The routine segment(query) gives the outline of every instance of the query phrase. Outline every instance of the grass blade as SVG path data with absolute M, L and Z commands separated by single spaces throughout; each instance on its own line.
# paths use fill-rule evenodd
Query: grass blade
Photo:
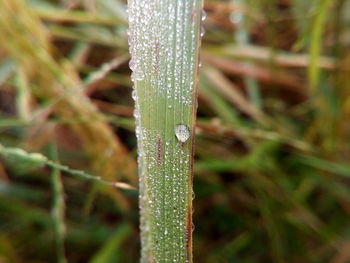
M 53 194 L 53 198 L 51 212 L 52 219 L 54 228 L 56 248 L 56 257 L 58 263 L 67 263 L 67 260 L 65 256 L 65 249 L 64 244 L 66 232 L 65 217 L 65 205 L 63 184 L 61 174 L 58 168 L 53 168 L 51 176 L 51 185 Z M 57 150 L 55 144 L 50 144 L 50 154 L 53 159 L 57 162 Z
M 308 71 L 310 85 L 313 92 L 318 83 L 319 71 L 318 62 L 320 55 L 321 51 L 322 39 L 322 34 L 324 31 L 324 26 L 331 3 L 332 5 L 332 0 L 320 0 L 317 8 L 316 15 L 314 19 L 310 39 L 310 48 L 309 46 L 310 59 Z
M 200 40 L 200 28 L 202 13 L 202 0 L 171 1 L 141 0 L 129 0 L 129 41 L 132 58 L 130 62 L 130 67 L 133 71 L 132 78 L 135 85 L 134 96 L 136 103 L 135 115 L 137 124 L 136 132 L 138 136 L 140 179 L 141 239 L 142 243 L 141 262 L 192 262 L 192 178 L 194 129 L 196 105 L 196 91 L 198 63 L 198 52 Z

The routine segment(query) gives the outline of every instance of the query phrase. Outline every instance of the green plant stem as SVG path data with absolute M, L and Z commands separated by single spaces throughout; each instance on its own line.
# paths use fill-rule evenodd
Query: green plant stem
M 172 1 L 166 0 L 129 0 L 129 41 L 132 58 L 130 66 L 133 71 L 132 78 L 134 80 L 136 109 L 135 114 L 137 126 L 136 131 L 138 137 L 140 198 L 141 227 L 141 239 L 142 245 L 141 262 L 167 263 L 172 262 L 192 262 L 192 177 L 194 138 L 194 131 L 196 104 L 196 92 L 201 19 L 202 15 L 202 0 L 194 0 Z
M 318 84 L 319 70 L 318 63 L 321 51 L 322 46 L 322 40 L 321 42 L 322 34 L 324 31 L 324 24 L 326 20 L 329 8 L 333 1 L 331 0 L 320 0 L 316 10 L 316 14 L 313 22 L 310 39 L 309 54 L 310 52 L 310 59 L 308 71 L 308 75 L 310 84 L 311 91 L 315 91 Z
M 57 263 L 66 263 L 67 261 L 65 254 L 64 242 L 66 230 L 65 221 L 65 211 L 64 192 L 61 174 L 59 169 L 55 168 L 52 170 L 51 181 L 53 195 L 52 208 L 51 213 L 54 227 L 57 259 Z M 57 150 L 55 145 L 51 143 L 50 148 L 50 152 L 51 158 L 57 162 Z
M 0 154 L 5 160 L 10 161 L 13 165 L 17 164 L 16 169 L 26 170 L 28 171 L 36 169 L 45 165 L 57 170 L 61 171 L 79 178 L 96 182 L 102 185 L 111 186 L 122 189 L 130 190 L 134 190 L 135 188 L 128 184 L 121 182 L 113 182 L 102 180 L 100 176 L 96 176 L 92 175 L 80 170 L 76 170 L 48 159 L 47 157 L 39 153 L 28 153 L 23 150 L 19 148 L 5 147 L 0 144 Z
M 235 22 L 234 17 L 234 15 L 238 16 L 239 20 L 240 21 L 236 21 L 237 27 L 235 31 L 234 37 L 237 45 L 248 45 L 250 41 L 248 32 L 246 23 L 245 15 L 241 13 L 231 13 L 232 18 L 232 22 Z M 258 83 L 255 78 L 250 77 L 248 76 L 244 76 L 243 78 L 245 86 L 247 87 L 248 94 L 251 101 L 258 109 L 261 109 L 261 101 L 260 88 Z M 244 0 L 236 0 L 232 2 L 235 3 L 241 6 L 241 8 L 246 8 L 246 4 Z M 252 63 L 250 61 L 246 61 L 247 65 L 249 65 Z

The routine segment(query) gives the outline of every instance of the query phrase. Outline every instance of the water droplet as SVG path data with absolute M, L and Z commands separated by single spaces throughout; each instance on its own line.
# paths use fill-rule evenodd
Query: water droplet
M 189 139 L 190 135 L 190 134 L 189 130 L 187 126 L 183 124 L 180 124 L 175 127 L 175 134 L 178 140 L 183 143 L 187 141 Z
M 133 72 L 135 69 L 135 63 L 133 59 L 130 59 L 129 63 L 129 67 Z
M 133 100 L 136 101 L 136 97 L 137 99 L 136 95 L 136 91 L 137 90 L 133 89 L 131 95 Z
M 131 79 L 133 82 L 138 81 L 139 81 L 143 80 L 144 76 L 143 72 L 139 70 L 135 70 L 131 75 Z
M 202 13 L 201 20 L 204 21 L 206 20 L 207 15 L 205 9 L 202 9 Z
M 233 12 L 231 13 L 229 18 L 230 18 L 231 23 L 236 24 L 240 23 L 241 22 L 243 18 L 243 14 L 240 12 Z
M 204 25 L 201 25 L 200 30 L 200 36 L 203 37 L 204 36 L 206 31 L 205 32 L 205 28 Z
M 139 113 L 138 108 L 135 108 L 134 111 L 134 118 L 137 120 L 139 117 Z

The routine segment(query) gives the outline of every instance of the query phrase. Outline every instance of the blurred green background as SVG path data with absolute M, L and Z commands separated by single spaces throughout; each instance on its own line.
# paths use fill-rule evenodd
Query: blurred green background
M 207 15 L 201 53 L 201 63 L 194 185 L 194 260 L 200 263 L 240 262 L 350 263 L 350 137 L 350 1 L 344 0 L 207 0 L 204 5 Z M 127 40 L 127 21 L 126 2 L 119 0 L 0 0 L 0 263 L 27 262 L 31 263 L 56 262 L 126 263 L 139 261 L 138 194 L 135 189 L 125 189 L 130 185 L 137 186 L 136 149 Z M 126 183 L 118 188 L 105 184 L 116 181 Z

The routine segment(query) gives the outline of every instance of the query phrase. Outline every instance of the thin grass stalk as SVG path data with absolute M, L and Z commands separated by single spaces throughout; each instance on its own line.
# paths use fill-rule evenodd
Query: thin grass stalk
M 322 35 L 326 27 L 324 27 L 331 5 L 334 2 L 331 0 L 319 0 L 318 4 L 316 7 L 315 17 L 313 22 L 312 27 L 310 38 L 310 44 L 309 48 L 310 58 L 308 71 L 308 75 L 310 87 L 310 91 L 313 92 L 315 91 L 318 84 L 320 70 L 318 66 L 318 63 L 321 52 L 322 46 Z
M 25 172 L 32 171 L 46 165 L 47 166 L 64 173 L 73 176 L 78 179 L 87 180 L 101 185 L 107 186 L 111 186 L 117 188 L 128 190 L 135 190 L 135 188 L 127 183 L 119 182 L 105 181 L 99 176 L 89 174 L 83 171 L 79 170 L 72 169 L 66 166 L 49 159 L 45 156 L 40 153 L 29 153 L 19 148 L 6 147 L 0 144 L 0 157 L 2 157 L 6 160 L 8 165 L 12 167 L 16 166 L 16 170 Z
M 66 232 L 65 215 L 65 205 L 63 184 L 61 174 L 59 169 L 53 168 L 51 176 L 51 185 L 53 197 L 51 212 L 55 236 L 56 252 L 56 261 L 59 263 L 67 263 L 67 260 L 65 256 L 65 249 L 64 244 Z M 50 152 L 51 158 L 57 162 L 57 152 L 56 145 L 52 143 L 50 146 Z
M 192 262 L 192 180 L 195 114 L 197 105 L 196 94 L 198 63 L 198 54 L 201 36 L 202 0 L 128 0 L 129 22 L 129 41 L 131 56 L 130 67 L 133 71 L 134 90 L 136 126 L 136 133 L 138 138 L 139 168 L 140 211 L 141 217 L 140 221 L 142 250 L 141 251 L 141 262 Z
M 245 16 L 241 11 L 235 11 L 230 14 L 231 22 L 236 25 L 236 29 L 234 34 L 234 38 L 237 45 L 241 45 L 241 46 L 250 44 L 250 40 L 247 23 Z M 255 78 L 248 76 L 244 76 L 243 78 L 245 86 L 247 87 L 248 94 L 250 99 L 255 105 L 259 109 L 261 109 L 261 104 L 262 104 L 261 100 L 260 89 L 259 85 Z M 237 4 L 243 9 L 247 8 L 247 5 L 244 0 L 236 0 L 231 2 Z M 248 60 L 246 62 L 248 66 L 251 64 Z

